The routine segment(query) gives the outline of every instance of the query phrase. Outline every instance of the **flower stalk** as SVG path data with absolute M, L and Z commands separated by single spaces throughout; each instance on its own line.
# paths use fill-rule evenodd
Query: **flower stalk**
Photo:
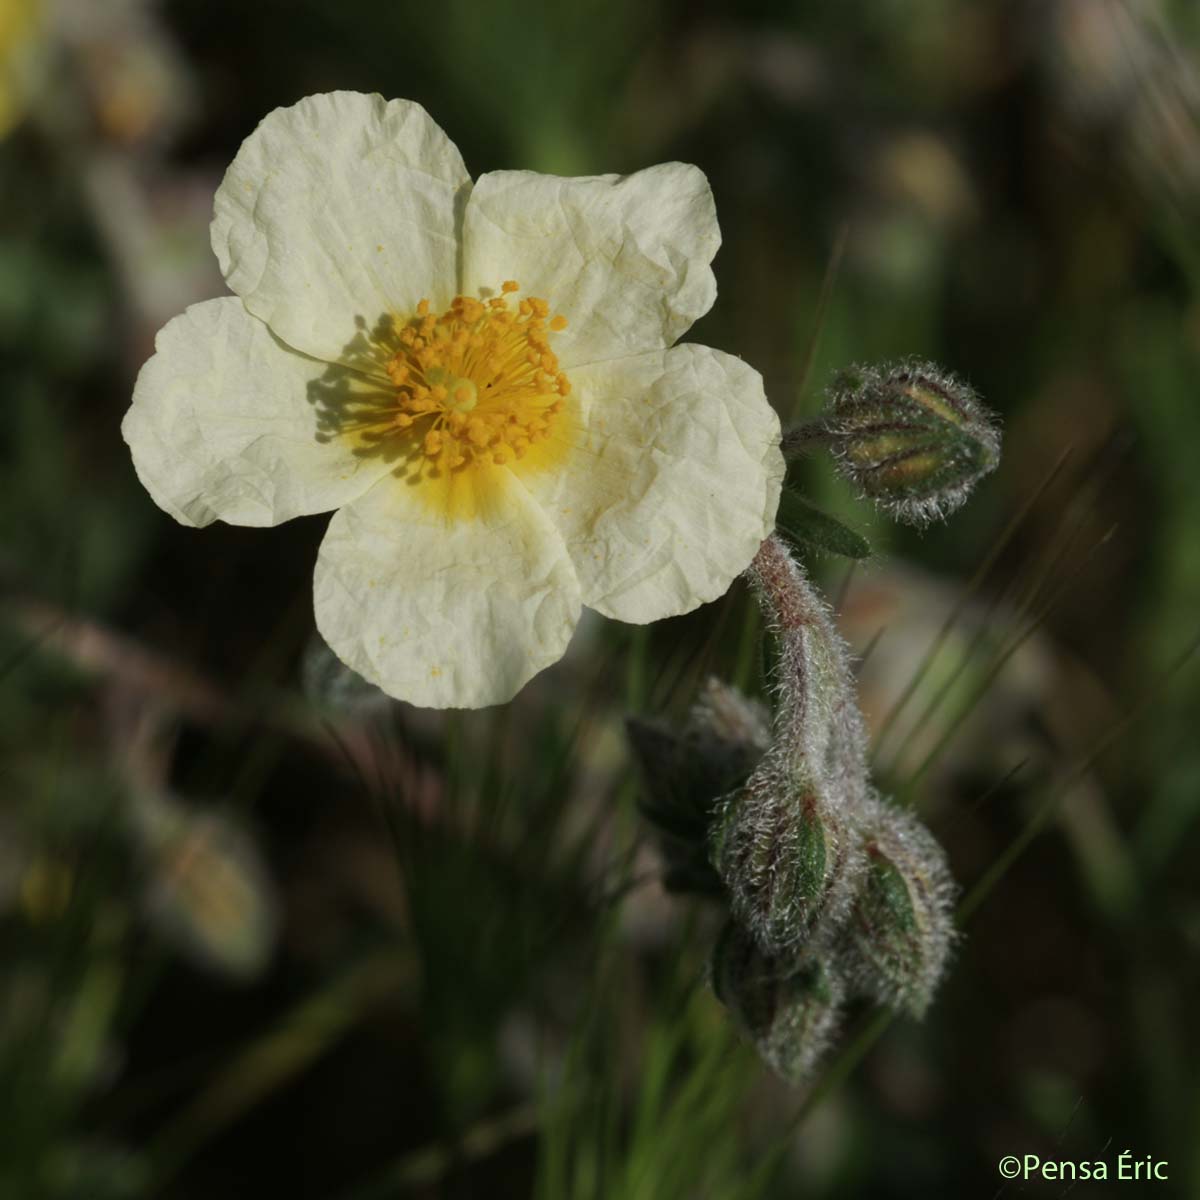
M 819 943 L 827 929 L 838 925 L 845 916 L 863 861 L 855 824 L 856 801 L 866 790 L 865 736 L 853 693 L 846 651 L 826 607 L 777 534 L 767 538 L 746 573 L 777 645 L 776 710 L 772 743 L 743 788 L 729 796 L 718 811 L 713 831 L 712 858 L 729 892 L 732 911 L 771 956 L 791 953 L 802 943 Z

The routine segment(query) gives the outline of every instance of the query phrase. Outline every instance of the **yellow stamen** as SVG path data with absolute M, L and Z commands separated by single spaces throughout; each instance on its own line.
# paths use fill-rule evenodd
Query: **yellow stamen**
M 550 344 L 554 335 L 567 327 L 566 317 L 552 313 L 548 300 L 530 295 L 517 301 L 518 281 L 506 280 L 485 299 L 458 295 L 442 313 L 433 311 L 429 299 L 422 299 L 409 317 L 394 319 L 391 347 L 396 351 L 382 365 L 395 397 L 385 425 L 373 426 L 372 446 L 389 437 L 406 440 L 398 455 L 400 475 L 423 485 L 419 492 L 455 515 L 476 507 L 462 503 L 461 496 L 476 495 L 478 487 L 498 466 L 523 473 L 550 469 L 569 451 L 571 440 L 566 423 L 571 419 L 564 400 L 571 387 Z

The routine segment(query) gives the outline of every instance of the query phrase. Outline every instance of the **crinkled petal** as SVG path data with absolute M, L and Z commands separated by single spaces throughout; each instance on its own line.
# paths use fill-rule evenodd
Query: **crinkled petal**
M 388 463 L 357 450 L 349 439 L 330 433 L 323 419 L 322 383 L 331 368 L 288 348 L 234 296 L 194 304 L 157 333 L 156 352 L 141 369 L 122 428 L 140 480 L 160 507 L 185 525 L 204 526 L 217 519 L 236 525 L 271 526 L 296 516 L 331 510 L 363 493 L 388 467 Z
M 310 96 L 290 107 L 273 110 L 244 142 L 216 194 L 212 244 L 229 288 L 286 343 L 316 357 L 336 362 L 355 333 L 355 318 L 371 327 L 387 312 L 411 313 L 423 297 L 442 308 L 457 293 L 458 257 L 456 207 L 471 182 L 457 149 L 418 103 L 350 92 Z
M 467 203 L 463 229 L 463 292 L 474 295 L 480 287 L 498 288 L 502 280 L 516 279 L 523 295 L 543 298 L 569 321 L 568 328 L 554 338 L 554 349 L 562 366 L 595 362 L 669 346 L 714 303 L 717 285 L 709 265 L 721 242 L 711 190 L 703 173 L 694 166 L 670 162 L 627 176 L 564 178 L 517 171 L 492 172 L 479 178 Z
M 584 604 L 621 621 L 643 623 L 686 612 L 723 594 L 773 528 L 784 471 L 778 418 L 765 397 L 761 376 L 738 358 L 700 345 L 688 345 L 577 369 L 570 375 L 580 408 L 578 442 L 561 472 L 530 476 L 526 484 L 561 531 L 582 584 Z
M 323 638 L 347 665 L 394 697 L 419 705 L 442 708 L 473 708 L 506 702 L 536 673 L 562 657 L 581 612 L 579 583 L 557 530 L 529 495 L 506 470 L 490 472 L 474 494 L 473 515 L 450 518 L 429 497 L 429 483 L 412 486 L 390 476 L 334 515 L 319 553 L 314 586 L 316 621 Z

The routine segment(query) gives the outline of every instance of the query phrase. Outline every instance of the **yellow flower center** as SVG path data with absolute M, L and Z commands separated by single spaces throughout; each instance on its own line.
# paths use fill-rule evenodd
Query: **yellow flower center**
M 550 317 L 547 301 L 531 297 L 510 308 L 509 297 L 520 290 L 517 282 L 505 281 L 499 295 L 485 301 L 459 295 L 442 314 L 433 314 L 425 299 L 396 335 L 396 349 L 385 368 L 396 391 L 394 426 L 409 437 L 420 461 L 416 476 L 434 478 L 492 465 L 508 466 L 537 453 L 539 443 L 549 443 L 560 430 L 570 384 L 548 342 L 549 334 L 567 327 L 565 317 Z

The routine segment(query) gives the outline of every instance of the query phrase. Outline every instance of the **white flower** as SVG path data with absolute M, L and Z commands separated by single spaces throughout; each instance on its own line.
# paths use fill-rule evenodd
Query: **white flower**
M 688 611 L 723 594 L 773 526 L 783 471 L 778 420 L 765 399 L 760 376 L 739 359 L 699 345 L 673 343 L 715 300 L 712 258 L 720 239 L 710 189 L 698 168 L 673 162 L 623 177 L 559 178 L 518 171 L 491 172 L 472 183 L 454 146 L 417 103 L 343 92 L 310 97 L 268 115 L 241 148 L 217 193 L 211 241 L 233 296 L 199 303 L 165 326 L 138 380 L 123 428 L 139 477 L 158 505 L 184 524 L 274 525 L 292 517 L 335 509 L 315 567 L 315 611 L 319 631 L 348 666 L 396 697 L 432 707 L 476 707 L 506 701 L 537 671 L 561 658 L 584 605 L 637 624 Z

